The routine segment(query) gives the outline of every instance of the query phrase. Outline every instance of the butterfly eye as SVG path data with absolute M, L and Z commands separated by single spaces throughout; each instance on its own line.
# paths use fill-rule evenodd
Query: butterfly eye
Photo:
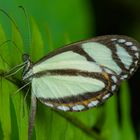
M 22 56 L 22 60 L 25 62 L 29 60 L 30 58 L 31 57 L 27 54 L 23 54 Z

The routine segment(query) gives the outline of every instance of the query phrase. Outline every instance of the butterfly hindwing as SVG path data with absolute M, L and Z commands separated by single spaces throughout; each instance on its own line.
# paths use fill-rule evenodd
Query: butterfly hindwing
M 117 75 L 109 75 L 104 72 L 101 73 L 89 72 L 74 70 L 51 70 L 47 73 L 41 74 L 39 73 L 35 75 L 32 81 L 32 87 L 33 93 L 40 101 L 49 106 L 66 111 L 79 111 L 87 109 L 96 106 L 104 101 L 111 96 L 113 92 L 117 89 L 119 85 L 119 81 L 118 77 L 115 76 Z

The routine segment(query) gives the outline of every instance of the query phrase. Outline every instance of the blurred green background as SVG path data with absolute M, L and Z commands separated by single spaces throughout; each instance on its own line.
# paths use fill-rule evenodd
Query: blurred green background
M 136 0 L 91 0 L 34 0 L 0 0 L 0 8 L 4 10 L 12 17 L 13 17 L 20 30 L 20 34 L 8 18 L 2 13 L 0 13 L 0 45 L 7 39 L 11 39 L 15 42 L 19 49 L 16 46 L 11 43 L 0 46 L 0 72 L 6 71 L 15 66 L 22 63 L 20 49 L 22 52 L 26 52 L 31 55 L 31 59 L 35 61 L 56 48 L 61 47 L 69 43 L 101 35 L 110 34 L 122 34 L 130 36 L 140 41 L 140 1 Z M 112 140 L 136 140 L 140 139 L 140 94 L 139 95 L 140 89 L 140 71 L 138 70 L 134 76 L 129 81 L 122 83 L 119 92 L 112 97 L 104 104 L 99 107 L 83 112 L 77 113 L 67 113 L 57 112 L 45 106 L 38 102 L 38 105 L 34 130 L 32 140 Z M 27 89 L 14 95 L 16 90 L 23 85 L 21 78 L 21 72 L 13 76 L 10 81 L 1 76 L 0 85 L 0 140 L 26 140 L 27 138 L 28 119 L 30 100 L 30 92 L 25 100 L 24 100 Z M 27 19 L 22 10 L 17 6 L 21 5 L 26 9 L 29 19 L 31 34 L 27 26 Z

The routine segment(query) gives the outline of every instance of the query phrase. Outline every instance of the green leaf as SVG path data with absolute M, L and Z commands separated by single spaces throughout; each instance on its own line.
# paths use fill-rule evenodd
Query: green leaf
M 118 120 L 117 104 L 116 96 L 115 95 L 105 103 L 105 115 L 103 115 L 105 118 L 104 117 L 105 121 L 104 125 L 102 129 L 102 134 L 104 138 L 105 136 L 105 139 L 110 140 L 119 140 L 120 138 L 120 132 Z
M 0 25 L 0 39 L 1 37 L 0 42 L 0 71 L 3 71 L 7 69 L 9 64 L 7 57 L 8 56 L 9 56 L 7 45 L 7 43 L 5 43 L 6 39 L 5 33 L 2 27 L 2 25 Z
M 1 95 L 0 100 L 0 119 L 2 132 L 0 137 L 3 137 L 4 140 L 10 139 L 11 131 L 11 125 L 10 110 L 10 97 L 8 93 L 9 91 L 8 85 L 7 81 L 2 78 L 2 75 L 0 75 L 0 97 Z M 0 70 L 2 74 L 5 69 L 6 71 L 7 65 L 4 61 L 3 59 L 4 57 L 2 55 L 2 53 L 0 55 Z M 1 43 L 1 45 L 4 41 L 5 42 L 6 39 L 5 34 L 2 28 L 2 26 L 0 26 L 0 37 L 2 42 Z M 0 47 L 1 51 L 2 52 L 2 50 Z M 4 51 L 3 54 L 5 55 Z M 0 46 L 2 47 L 4 46 Z
M 40 32 L 36 22 L 35 22 L 33 18 L 32 19 L 31 21 L 32 25 L 31 23 L 32 27 L 31 25 L 32 29 L 32 45 L 30 49 L 30 53 L 32 57 L 33 61 L 37 61 L 39 58 L 43 57 L 44 53 L 44 41 L 43 43 L 41 32 Z
M 126 139 L 129 140 L 135 140 L 136 138 L 135 133 L 134 135 L 134 130 L 132 125 L 130 106 L 131 108 L 130 101 L 130 94 L 129 87 L 127 82 L 123 82 L 122 86 L 121 87 L 121 99 L 120 103 L 121 107 L 122 121 L 122 132 L 121 130 L 122 134 L 121 133 L 122 137 L 122 140 Z
M 18 87 L 19 83 L 15 81 L 14 82 L 12 78 L 7 77 L 2 78 L 3 76 L 3 74 L 0 81 L 1 85 L 0 90 L 0 111 L 1 109 L 0 118 L 2 130 L 3 139 L 5 140 L 12 139 L 16 139 L 16 138 L 20 140 L 25 139 L 27 139 L 28 117 L 27 109 L 27 105 L 25 104 L 24 110 L 25 114 L 23 116 L 23 98 L 22 94 L 20 94 L 16 95 L 19 97 L 15 98 L 12 98 L 13 94 L 17 91 L 17 89 L 14 84 L 16 83 Z M 18 49 L 23 49 L 22 40 L 19 33 L 13 25 L 13 41 L 15 41 L 17 46 L 13 45 L 11 42 L 12 46 L 8 44 L 2 49 L 1 47 L 2 53 L 3 54 L 1 54 L 4 59 L 0 59 L 0 67 L 4 69 L 4 73 L 6 69 L 7 70 L 7 66 L 9 67 L 10 65 L 15 64 L 16 66 L 16 62 L 18 65 L 20 61 L 19 57 L 21 56 Z M 6 40 L 3 30 L 0 27 L 1 39 L 3 35 L 4 41 Z M 8 61 L 8 65 L 7 65 L 7 61 Z M 15 134 L 13 133 L 14 131 L 15 133 Z M 16 126 L 17 123 L 17 128 Z M 6 64 L 6 68 L 5 67 Z M 12 127 L 11 125 L 12 123 Z
M 15 65 L 19 65 L 21 62 L 22 58 L 21 57 L 24 51 L 23 46 L 23 41 L 21 33 L 15 26 L 15 25 L 12 24 L 12 40 L 14 43 L 15 44 L 11 44 L 13 45 L 9 48 L 10 52 L 11 55 L 9 56 L 13 59 L 11 59 L 11 65 L 13 63 Z
M 10 139 L 11 135 L 11 124 L 10 109 L 10 97 L 9 95 L 10 89 L 6 87 L 10 86 L 9 85 L 6 80 L 1 79 L 0 84 L 0 91 L 1 95 L 0 102 L 0 112 L 1 110 L 0 117 L 1 124 L 3 135 L 3 140 L 7 140 Z

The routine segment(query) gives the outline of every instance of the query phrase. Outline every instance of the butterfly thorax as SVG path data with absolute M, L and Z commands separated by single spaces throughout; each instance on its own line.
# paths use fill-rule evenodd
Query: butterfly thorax
M 32 68 L 32 63 L 28 54 L 23 54 L 22 58 L 25 63 L 23 70 L 22 77 L 22 78 L 24 81 L 28 81 L 32 80 L 31 74 L 32 75 L 33 75 Z

